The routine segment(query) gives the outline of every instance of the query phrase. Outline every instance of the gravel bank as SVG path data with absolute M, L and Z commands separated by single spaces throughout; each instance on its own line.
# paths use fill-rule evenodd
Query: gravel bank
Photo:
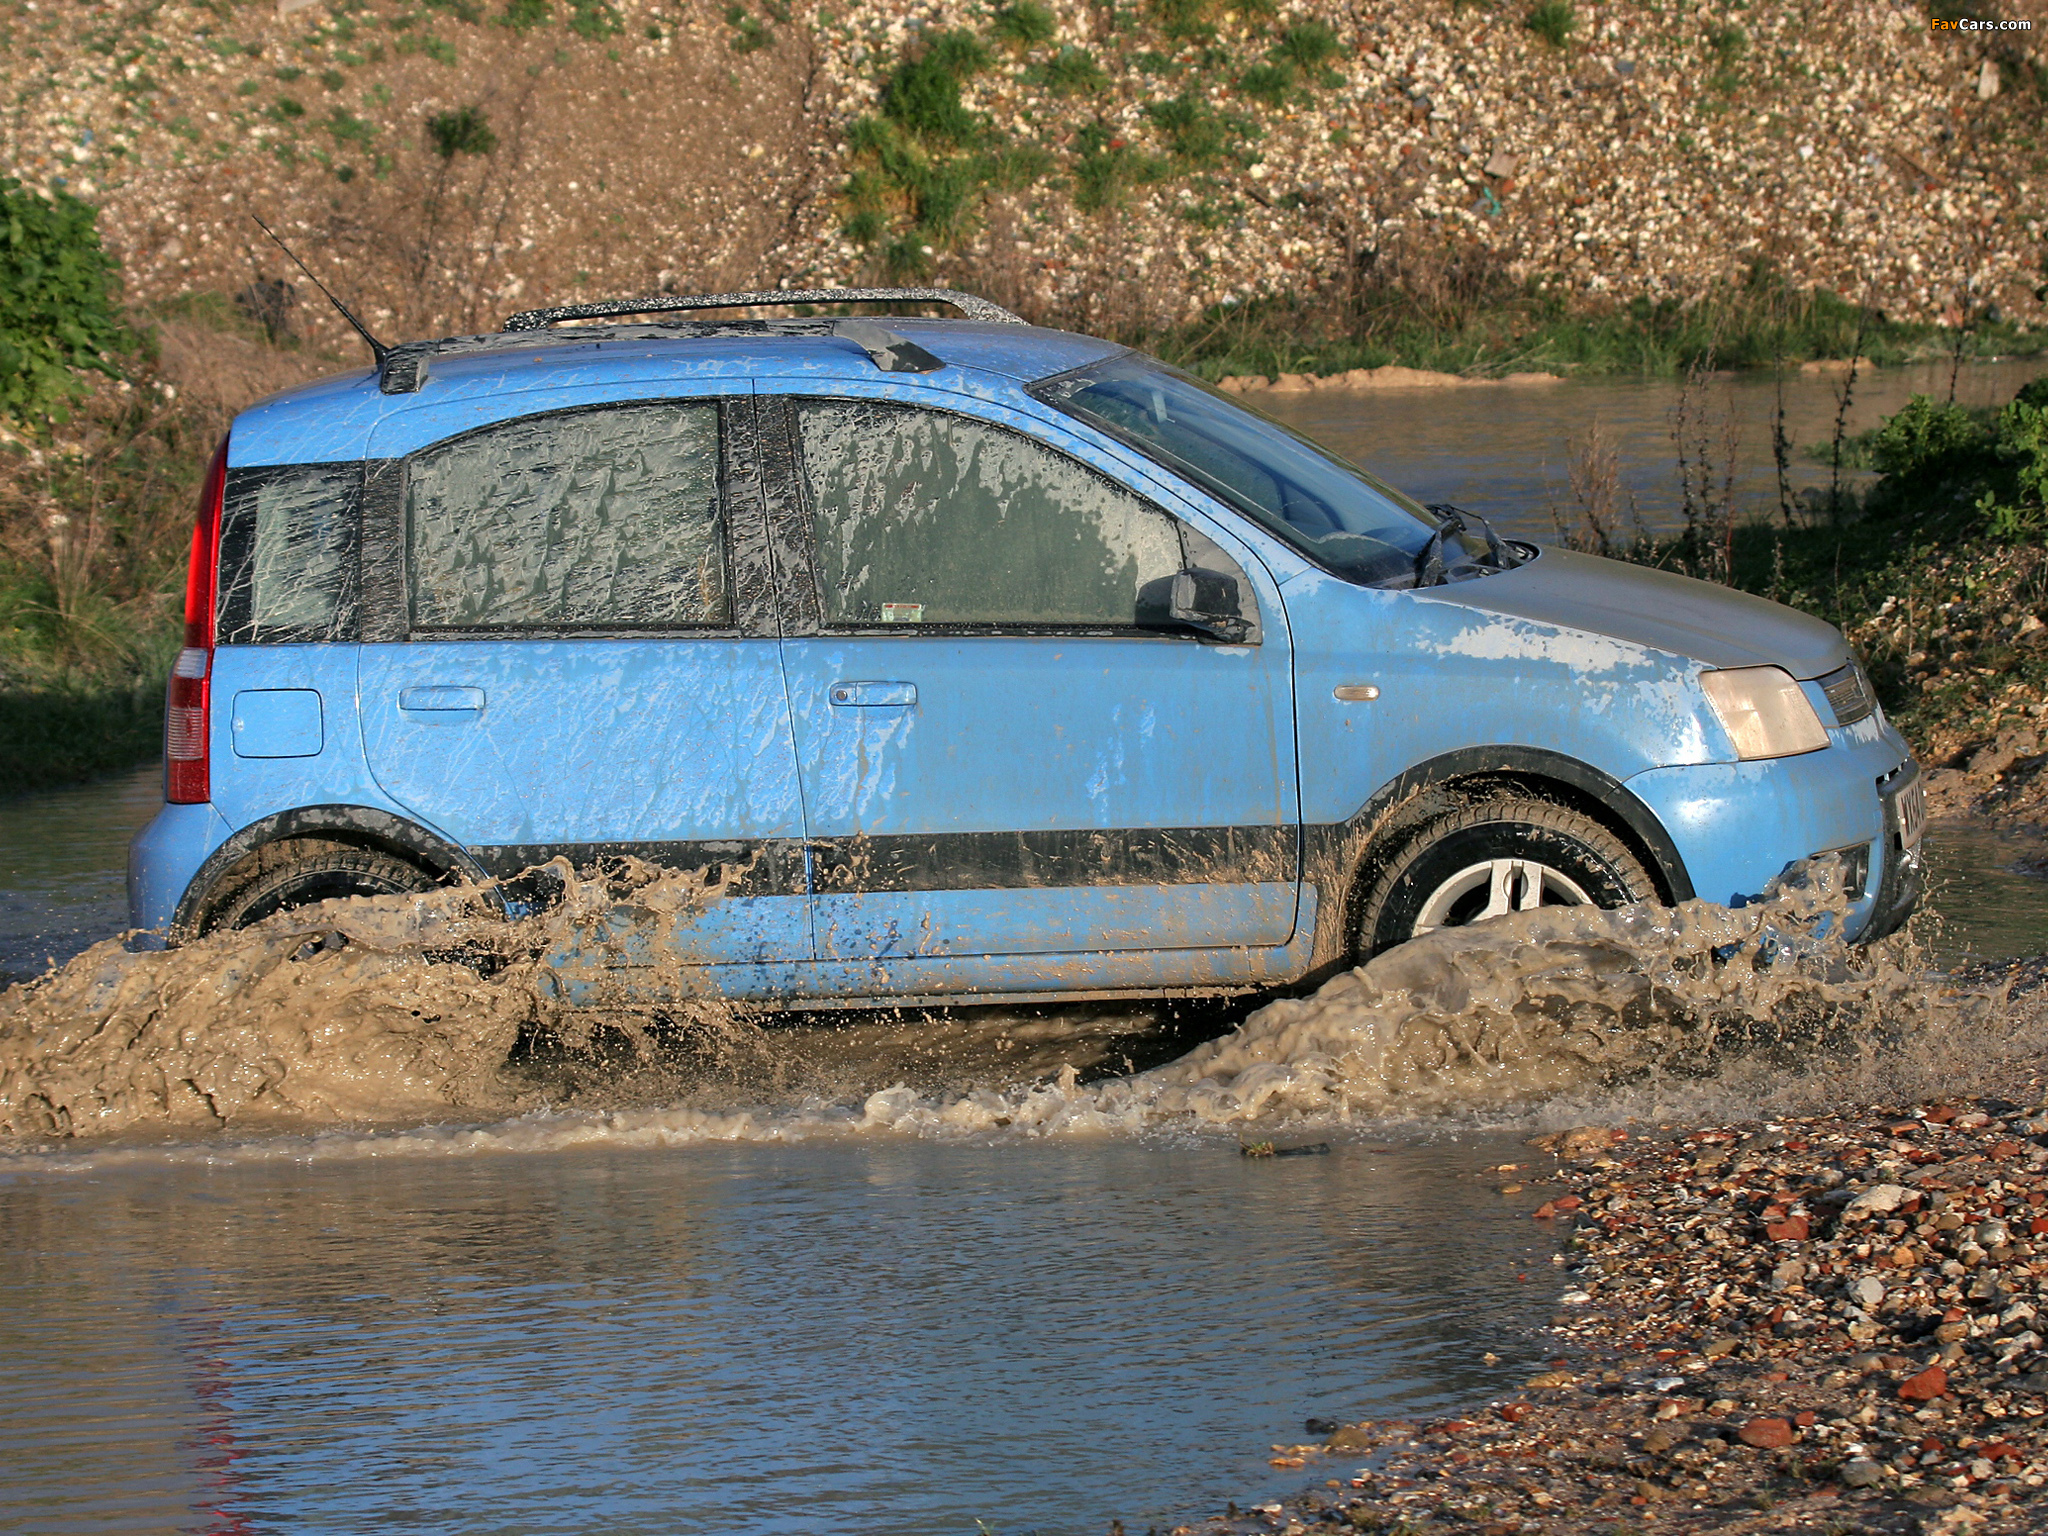
M 1181 1531 L 1468 1530 L 1487 1535 L 1629 1531 L 2024 1532 L 2048 1529 L 2048 1343 L 2048 1060 L 2001 1067 L 2004 1097 L 1975 1097 L 1645 1135 L 1586 1128 L 1537 1143 L 1562 1160 L 1496 1169 L 1502 1183 L 1543 1181 L 1536 1218 L 1562 1227 L 1567 1288 L 1553 1325 L 1558 1358 L 1519 1395 L 1440 1423 L 1382 1422 L 1338 1427 L 1322 1441 L 1275 1449 L 1276 1464 L 1328 1470 L 1325 1489 Z M 2033 961 L 2012 971 L 2015 993 L 2040 988 L 2048 967 Z
M 1385 16 L 1321 0 L 1279 6 L 1184 3 L 994 7 L 962 0 L 860 0 L 849 7 L 724 5 L 720 0 L 578 0 L 498 8 L 462 0 L 34 5 L 0 3 L 0 163 L 27 182 L 95 202 L 135 299 L 151 303 L 290 275 L 245 215 L 253 208 L 302 244 L 375 323 L 416 335 L 494 324 L 508 309 L 612 293 L 814 283 L 910 268 L 1085 327 L 1179 321 L 1214 303 L 1389 280 L 1452 305 L 1476 283 L 1530 284 L 1573 304 L 1692 298 L 1760 263 L 1907 318 L 1956 322 L 1990 311 L 2031 323 L 2042 316 L 2044 0 L 2000 0 L 2031 31 L 1931 33 L 1924 11 L 1883 0 L 1753 7 L 1718 18 L 1643 0 L 1559 7 L 1555 41 L 1532 29 L 1526 8 L 1434 0 Z M 979 40 L 922 109 L 890 105 L 898 72 L 953 30 Z M 337 320 L 305 294 L 289 318 L 311 340 L 354 349 Z M 858 148 L 892 109 L 900 132 L 888 155 Z

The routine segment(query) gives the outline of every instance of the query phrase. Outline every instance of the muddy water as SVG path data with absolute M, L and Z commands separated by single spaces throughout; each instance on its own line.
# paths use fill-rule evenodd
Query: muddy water
M 1258 395 L 1250 397 L 1263 409 L 1328 443 L 1424 501 L 1447 501 L 1481 512 L 1504 531 L 1539 540 L 1554 539 L 1553 504 L 1573 516 L 1569 477 L 1573 441 L 1597 423 L 1616 450 L 1625 503 L 1631 494 L 1649 529 L 1669 531 L 1680 522 L 1681 494 L 1671 427 L 1680 386 L 1667 380 L 1599 379 L 1550 385 Z M 1741 514 L 1777 514 L 1780 500 L 1771 442 L 1779 385 L 1768 371 L 1707 380 L 1698 404 L 1710 426 L 1715 489 L 1732 461 L 1733 503 Z M 1832 441 L 1843 377 L 1792 373 L 1782 381 L 1792 490 L 1829 485 L 1831 465 L 1803 451 Z M 1941 401 L 1950 397 L 1951 369 L 1944 363 L 1859 372 L 1851 391 L 1845 429 L 1852 434 L 1875 426 L 1917 392 Z M 1954 399 L 1967 406 L 2000 406 L 2048 365 L 2037 360 L 1967 365 L 1954 373 Z M 1869 477 L 1845 472 L 1844 483 L 1858 486 Z M 1732 455 L 1721 429 L 1733 426 Z
M 1559 1288 L 1527 1196 L 1502 1197 L 1467 1171 L 1530 1155 L 1517 1138 L 1467 1138 L 1419 1147 L 1354 1140 L 1323 1157 L 1250 1161 L 1227 1142 L 760 1147 L 198 1168 L 144 1166 L 1 1183 L 0 1528 L 66 1531 L 672 1533 L 706 1531 L 936 1533 L 1133 1530 L 1297 1486 L 1303 1474 L 1267 1466 L 1271 1444 L 1300 1441 L 1306 1416 L 1429 1411 L 1513 1387 L 1537 1360 L 1533 1335 Z

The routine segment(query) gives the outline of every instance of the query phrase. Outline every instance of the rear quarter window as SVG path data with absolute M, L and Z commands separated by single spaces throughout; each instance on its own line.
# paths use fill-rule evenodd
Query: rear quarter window
M 271 644 L 349 641 L 356 638 L 359 626 L 357 543 L 359 538 L 363 468 L 360 462 L 231 469 L 223 502 L 217 638 L 224 644 Z
M 719 408 L 713 401 L 598 408 L 506 422 L 424 450 L 408 460 L 405 486 L 410 615 L 414 631 L 659 629 L 727 624 L 731 617 L 719 475 Z

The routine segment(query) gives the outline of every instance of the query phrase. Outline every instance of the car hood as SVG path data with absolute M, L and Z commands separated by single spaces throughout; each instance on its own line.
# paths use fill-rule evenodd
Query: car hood
M 1544 549 L 1538 558 L 1512 570 L 1431 589 L 1420 596 L 1476 610 L 1599 634 L 1646 647 L 1691 657 L 1711 669 L 1776 664 L 1800 679 L 1815 678 L 1838 667 L 1850 656 L 1846 641 L 1834 626 L 1778 603 L 1721 586 L 1646 567 L 1558 549 Z

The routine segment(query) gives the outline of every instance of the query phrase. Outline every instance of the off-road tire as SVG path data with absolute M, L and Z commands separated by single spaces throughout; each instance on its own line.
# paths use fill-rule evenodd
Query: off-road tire
M 334 898 L 419 892 L 431 889 L 438 883 L 433 875 L 406 860 L 381 850 L 319 839 L 296 839 L 261 850 L 254 870 L 211 905 L 203 926 L 206 931 L 243 928 L 279 912 Z
M 1414 937 L 1426 905 L 1461 872 L 1488 861 L 1512 859 L 1561 875 L 1598 907 L 1611 908 L 1658 897 L 1655 882 L 1637 854 L 1607 826 L 1568 806 L 1522 795 L 1499 794 L 1427 816 L 1402 835 L 1393 852 L 1370 873 L 1357 928 L 1357 951 L 1363 959 Z M 1436 926 L 1455 926 L 1456 918 Z

